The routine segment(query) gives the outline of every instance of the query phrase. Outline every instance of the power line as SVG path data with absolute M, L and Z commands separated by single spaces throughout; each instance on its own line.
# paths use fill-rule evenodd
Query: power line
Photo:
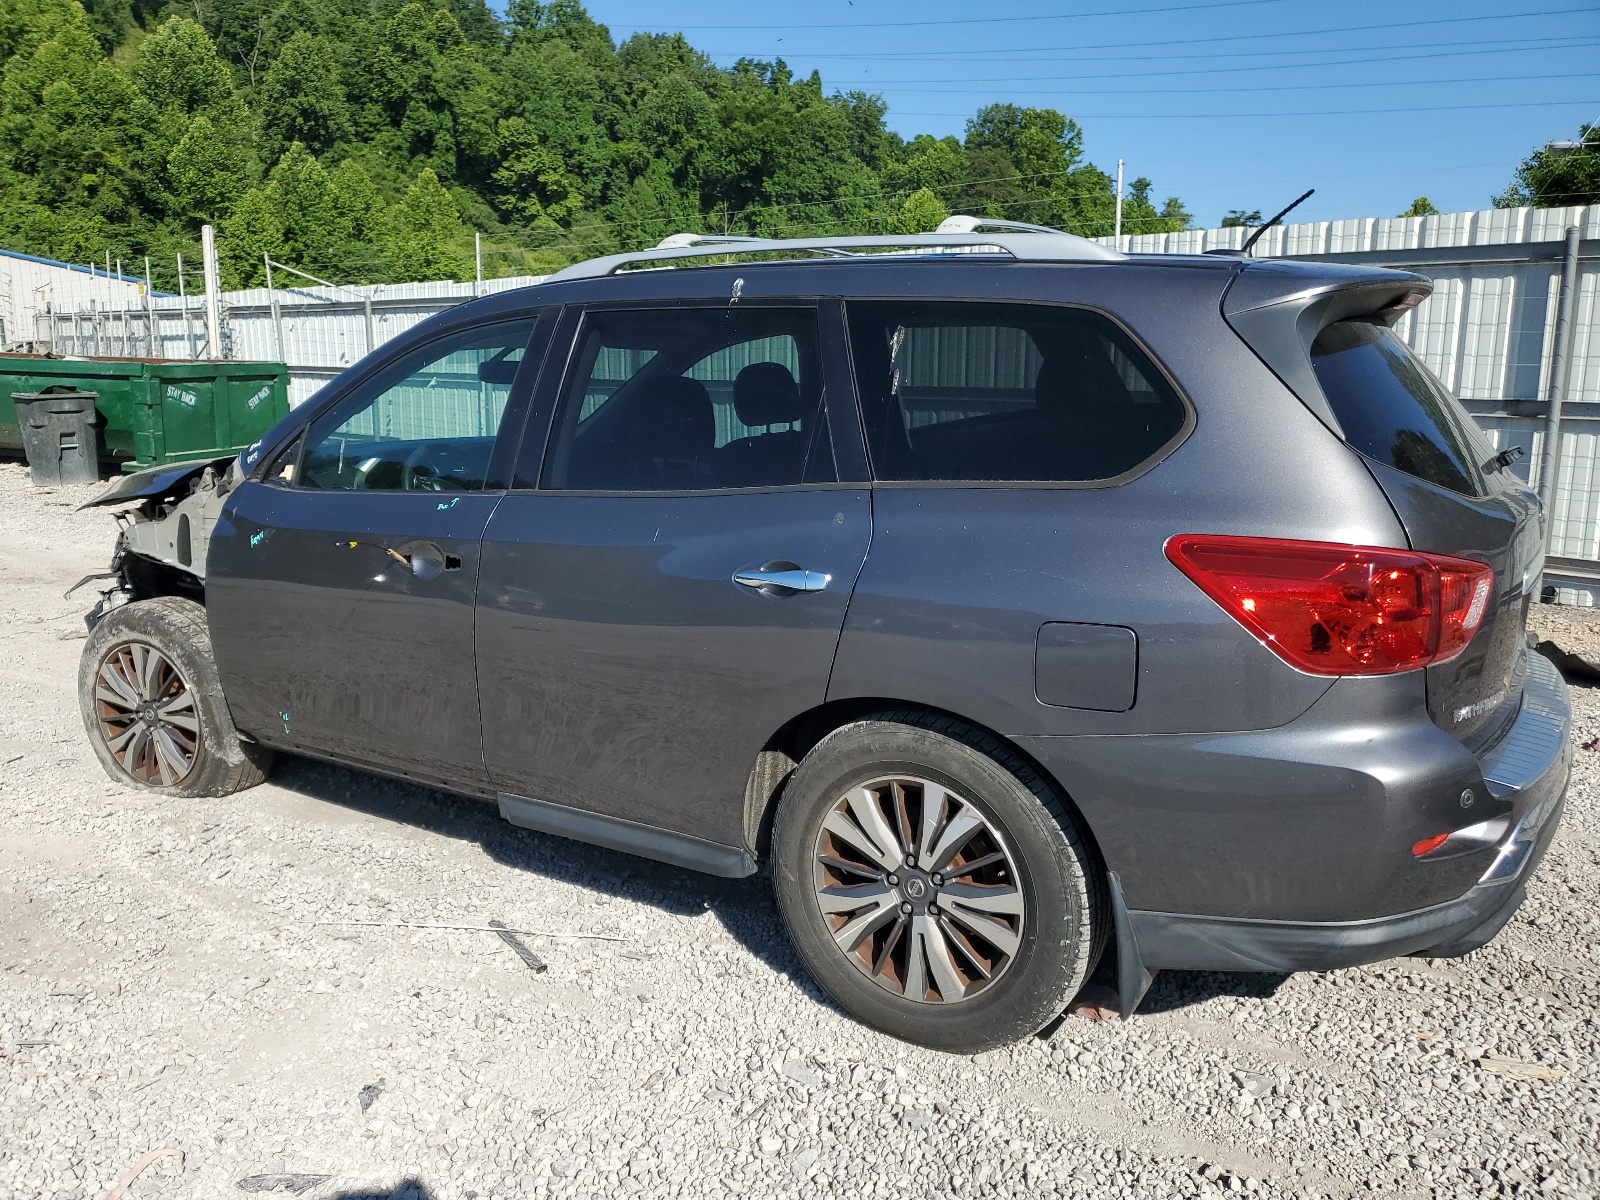
M 989 80 L 974 78 L 927 80 L 882 79 L 875 81 L 879 86 L 896 87 L 903 83 L 964 82 L 1012 83 L 1070 78 L 1083 80 L 1164 78 L 1203 75 L 1315 70 L 1327 67 L 1369 64 L 1404 63 L 1443 58 L 1476 57 L 1513 53 L 1540 53 L 1555 50 L 1584 49 L 1600 46 L 1600 38 L 1584 40 L 1546 39 L 1526 46 L 1504 45 L 1484 49 L 1423 54 L 1406 54 L 1375 57 L 1333 59 L 1323 62 L 1308 62 L 1180 69 L 1169 71 L 1136 71 L 1087 74 L 1024 76 L 1009 75 Z M 1226 54 L 1202 56 L 1175 56 L 1173 60 L 1192 57 L 1233 61 L 1243 57 L 1278 57 L 1280 52 L 1268 52 L 1260 55 Z M 1336 51 L 1317 50 L 1285 53 L 1310 54 L 1340 53 Z M 1095 55 L 1081 61 L 1101 62 L 1105 56 Z M 1068 57 L 1063 62 L 1079 61 Z
M 1346 110 L 1297 111 L 1281 110 L 1263 113 L 1126 113 L 1082 112 L 1071 114 L 1074 118 L 1117 120 L 1146 119 L 1244 119 L 1257 120 L 1275 117 L 1316 117 L 1532 108 L 1579 107 L 1592 108 L 1596 101 L 1543 101 L 1466 105 L 1416 106 Z M 968 116 L 968 113 L 898 111 L 894 115 L 947 118 Z
M 1003 48 L 986 47 L 980 50 L 924 51 L 865 53 L 824 53 L 799 55 L 808 58 L 885 60 L 889 59 L 971 57 L 973 53 L 1001 54 L 1052 53 L 1067 51 L 1125 49 L 1142 49 L 1178 45 L 1185 46 L 1321 36 L 1329 34 L 1387 32 L 1396 29 L 1455 25 L 1479 22 L 1529 19 L 1534 17 L 1594 14 L 1594 8 L 1589 6 L 1504 14 L 1493 14 L 1402 22 L 1386 22 L 1380 27 L 1362 25 L 1265 33 L 1227 35 L 1199 38 L 1182 38 L 1152 41 L 1084 44 L 1046 47 L 1030 46 Z
M 1475 54 L 1527 53 L 1583 46 L 1588 41 L 1567 37 L 1550 36 L 1513 39 L 1446 41 L 1430 41 L 1382 47 L 1397 52 L 1381 57 L 1354 59 L 1350 62 L 1383 61 L 1410 61 L 1414 59 Z M 1150 60 L 1159 63 L 1175 63 L 1195 61 L 1237 61 L 1263 58 L 1290 59 L 1321 55 L 1362 53 L 1375 49 L 1369 43 L 1354 46 L 1259 49 L 1238 49 L 1196 54 L 1168 53 Z M 1011 62 L 1015 53 L 997 53 L 985 50 L 975 50 L 961 55 L 962 60 L 977 62 Z M 854 59 L 881 60 L 885 55 L 802 53 L 798 57 L 805 59 Z M 1086 54 L 1064 53 L 1054 60 L 1062 63 L 1078 62 L 1103 63 L 1106 57 L 1102 52 Z M 909 52 L 900 57 L 909 62 L 931 55 L 948 57 L 947 51 L 925 53 Z M 1449 53 L 1412 53 L 1416 51 L 1446 51 L 1457 47 L 1473 48 Z M 1238 69 L 1276 69 L 1269 64 Z M 1294 68 L 1295 62 L 1284 62 L 1282 69 Z M 1307 63 L 1311 67 L 1323 64 Z
M 1100 12 L 885 22 L 761 25 L 679 25 L 675 30 L 712 31 L 779 31 L 899 29 L 913 27 L 934 27 L 1005 24 L 1042 21 L 1061 21 L 1193 12 L 1283 3 L 1287 0 L 1219 0 L 1219 2 L 1104 11 Z
M 1432 86 L 1497 82 L 1530 82 L 1547 80 L 1594 79 L 1595 73 L 1591 71 L 1565 74 L 1512 75 L 1424 80 L 1371 81 L 1336 83 L 1291 84 L 1237 87 L 1167 88 L 1145 92 L 1152 96 L 1173 95 L 1272 92 L 1303 90 L 1319 91 L 1336 89 L 1411 86 Z M 924 87 L 916 85 L 934 82 L 917 80 L 893 83 L 887 86 L 897 91 L 920 92 L 926 91 L 945 92 L 952 90 L 949 85 L 969 83 L 987 85 L 1001 84 L 1015 81 L 1002 79 L 957 79 L 946 81 L 946 87 Z M 1063 80 L 1063 90 L 1070 95 L 1128 95 L 1128 88 L 1096 89 L 1071 88 L 1070 80 Z M 1050 82 L 1047 78 L 1038 80 L 1025 79 L 1014 82 Z

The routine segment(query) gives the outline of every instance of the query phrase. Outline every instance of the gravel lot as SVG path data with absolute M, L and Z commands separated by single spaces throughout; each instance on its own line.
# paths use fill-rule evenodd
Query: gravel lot
M 282 759 L 271 784 L 219 802 L 155 799 L 109 783 L 85 743 L 73 689 L 90 591 L 63 600 L 65 587 L 106 562 L 114 531 L 107 515 L 73 511 L 87 492 L 37 492 L 20 466 L 0 462 L 0 1199 L 101 1197 L 150 1150 L 181 1149 L 147 1167 L 126 1195 L 210 1198 L 302 1185 L 301 1199 L 661 1196 L 1349 1196 L 1595 1196 L 1600 1186 L 1598 752 L 1580 752 L 1564 828 L 1519 916 L 1490 948 L 1459 961 L 1402 960 L 1360 970 L 1289 977 L 1164 973 L 1131 1023 L 1068 1018 L 1049 1036 L 971 1060 L 922 1051 L 868 1032 L 833 1009 L 798 969 L 762 881 L 717 881 L 506 826 L 488 805 L 300 760 Z M 515 929 L 614 935 L 621 940 L 527 937 L 549 970 L 535 974 L 492 932 L 329 924 L 342 921 L 484 924 L 495 918 Z M 1575 689 L 1580 741 L 1600 736 L 1600 690 Z M 1593 636 L 1586 612 L 1551 614 L 1550 633 Z

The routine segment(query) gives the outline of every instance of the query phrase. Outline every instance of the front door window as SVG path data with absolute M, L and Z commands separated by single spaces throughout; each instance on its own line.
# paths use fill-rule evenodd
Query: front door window
M 684 309 L 603 311 L 588 316 L 557 418 L 555 439 L 541 486 L 554 490 L 625 491 L 673 491 L 768 487 L 832 481 L 835 476 L 824 411 L 815 314 L 810 310 L 778 309 Z
M 491 450 L 534 325 L 530 319 L 462 332 L 425 345 L 400 361 L 315 420 L 306 438 L 308 447 L 294 482 L 305 488 L 369 491 L 471 492 L 485 488 Z

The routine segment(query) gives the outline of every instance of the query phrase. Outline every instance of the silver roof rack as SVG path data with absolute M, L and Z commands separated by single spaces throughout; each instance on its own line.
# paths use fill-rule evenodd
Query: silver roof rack
M 600 257 L 573 264 L 550 276 L 547 282 L 605 277 L 631 266 L 669 266 L 676 260 L 702 258 L 716 254 L 783 253 L 839 258 L 871 257 L 871 252 L 985 252 L 1005 254 L 1020 262 L 1123 262 L 1128 256 L 1094 241 L 1041 226 L 963 215 L 946 219 L 934 233 L 923 234 L 786 239 L 771 239 L 745 236 L 684 233 L 672 234 L 652 249 Z

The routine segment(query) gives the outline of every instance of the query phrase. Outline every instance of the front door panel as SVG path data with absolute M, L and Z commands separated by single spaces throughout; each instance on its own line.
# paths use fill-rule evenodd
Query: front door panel
M 350 493 L 287 489 L 247 482 L 234 492 L 211 540 L 207 611 L 225 692 L 238 727 L 263 741 L 455 786 L 479 788 L 484 781 L 472 644 L 473 606 L 481 534 L 500 494 Z M 395 560 L 389 549 L 409 559 L 414 568 Z
M 208 550 L 208 606 L 215 651 L 231 709 L 240 728 L 264 741 L 474 792 L 485 788 L 473 647 L 473 610 L 481 535 L 503 489 L 495 449 L 509 450 L 500 428 L 517 429 L 536 365 L 527 355 L 537 316 L 528 317 L 465 326 L 401 348 L 315 414 L 289 449 L 263 469 L 263 481 L 242 484 L 229 498 Z

